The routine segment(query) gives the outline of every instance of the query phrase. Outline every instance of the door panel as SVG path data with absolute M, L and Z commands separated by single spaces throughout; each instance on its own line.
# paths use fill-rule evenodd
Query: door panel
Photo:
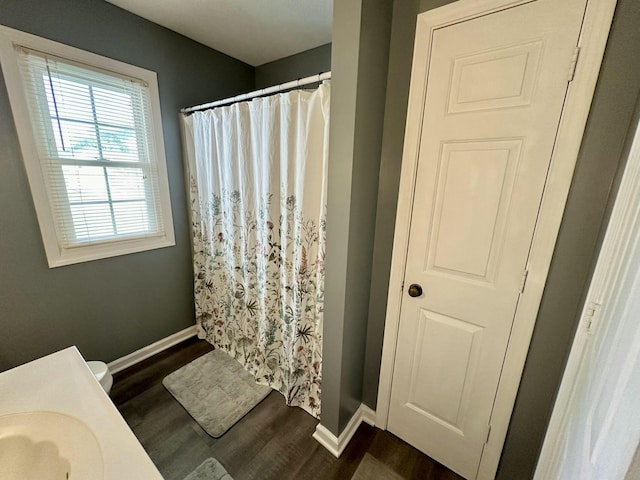
M 517 303 L 568 83 L 568 74 L 579 35 L 586 0 L 539 0 L 434 30 L 427 75 L 417 171 L 404 284 L 420 283 L 424 293 L 415 299 L 405 295 L 402 302 L 388 422 L 389 430 L 468 479 L 475 477 L 489 428 L 491 413 Z
M 453 60 L 453 78 L 447 113 L 468 112 L 500 108 L 525 106 L 530 103 L 535 82 L 538 75 L 538 68 L 543 44 L 542 40 L 518 45 L 460 57 Z M 492 81 L 497 78 L 501 81 Z
M 466 376 L 472 376 L 482 341 L 482 328 L 459 320 L 423 310 L 418 321 L 418 331 L 414 348 L 408 406 L 427 416 L 458 433 L 463 432 L 465 416 L 469 406 L 468 383 Z
M 458 142 L 443 145 L 438 174 L 438 182 L 433 201 L 436 211 L 433 221 L 429 228 L 431 235 L 430 243 L 427 248 L 428 262 L 426 270 L 432 269 L 467 278 L 490 281 L 495 270 L 496 256 L 499 251 L 519 158 L 521 140 L 490 140 L 482 142 Z

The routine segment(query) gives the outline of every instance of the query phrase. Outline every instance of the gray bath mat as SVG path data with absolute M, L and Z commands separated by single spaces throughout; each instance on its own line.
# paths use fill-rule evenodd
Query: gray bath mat
M 270 387 L 257 384 L 254 377 L 249 373 L 233 358 L 221 350 L 215 350 L 202 356 L 164 378 L 162 383 L 203 429 L 214 438 L 220 437 L 270 393 Z
M 404 480 L 402 476 L 401 476 L 384 464 L 368 453 L 366 453 L 355 472 L 351 480 Z
M 233 479 L 219 462 L 213 458 L 208 458 L 183 480 L 233 480 Z

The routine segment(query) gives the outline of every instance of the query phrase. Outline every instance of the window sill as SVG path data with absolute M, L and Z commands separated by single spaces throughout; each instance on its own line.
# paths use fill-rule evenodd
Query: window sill
M 134 239 L 125 241 L 65 249 L 60 249 L 56 252 L 47 252 L 48 264 L 50 268 L 54 268 L 69 265 L 140 252 L 168 247 L 175 246 L 175 238 L 161 237 Z

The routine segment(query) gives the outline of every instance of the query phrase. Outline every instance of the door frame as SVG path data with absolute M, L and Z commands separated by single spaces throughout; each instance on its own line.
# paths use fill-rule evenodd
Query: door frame
M 562 113 L 527 264 L 528 273 L 526 287 L 519 300 L 500 378 L 490 422 L 490 434 L 481 457 L 477 479 L 493 479 L 496 474 L 525 362 L 574 171 L 617 0 L 588 0 L 578 41 L 579 53 L 573 79 L 569 84 Z M 403 280 L 407 254 L 425 96 L 427 87 L 427 74 L 434 30 L 536 0 L 461 0 L 418 15 L 411 78 L 390 276 L 375 426 L 387 430 L 392 381 L 403 291 Z M 567 64 L 567 76 L 571 68 Z

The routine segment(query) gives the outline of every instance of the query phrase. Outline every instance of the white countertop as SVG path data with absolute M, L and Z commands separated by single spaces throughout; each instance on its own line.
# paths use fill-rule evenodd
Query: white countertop
M 82 420 L 95 434 L 102 452 L 105 480 L 162 480 L 162 477 L 135 436 L 86 364 L 76 347 L 70 347 L 0 374 L 0 415 L 36 411 L 48 411 L 59 412 Z

